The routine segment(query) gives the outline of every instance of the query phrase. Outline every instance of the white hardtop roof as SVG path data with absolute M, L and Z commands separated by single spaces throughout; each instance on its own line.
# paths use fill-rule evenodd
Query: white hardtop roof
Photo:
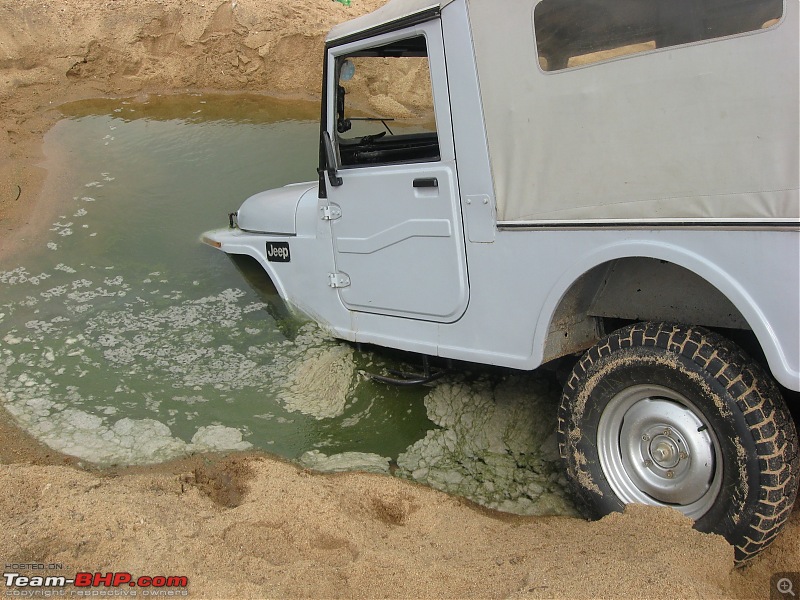
M 541 69 L 534 25 L 534 9 L 542 0 L 468 0 L 469 33 L 473 42 L 498 220 L 502 222 L 649 221 L 739 220 L 756 218 L 768 222 L 797 222 L 800 217 L 798 141 L 799 37 L 798 0 L 784 0 L 781 23 L 758 30 L 665 48 L 550 72 Z M 376 11 L 333 28 L 326 41 L 339 41 L 413 21 L 415 16 L 445 8 L 457 0 L 392 0 Z M 587 0 L 583 4 L 590 7 L 601 0 Z
M 380 8 L 370 13 L 338 25 L 332 28 L 326 38 L 328 42 L 358 34 L 432 9 L 442 8 L 454 0 L 391 0 Z

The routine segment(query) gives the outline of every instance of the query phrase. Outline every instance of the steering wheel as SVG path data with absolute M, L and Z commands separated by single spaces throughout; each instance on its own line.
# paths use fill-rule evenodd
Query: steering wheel
M 376 134 L 363 136 L 361 140 L 361 145 L 370 145 L 376 140 L 385 136 L 387 132 L 383 131 Z

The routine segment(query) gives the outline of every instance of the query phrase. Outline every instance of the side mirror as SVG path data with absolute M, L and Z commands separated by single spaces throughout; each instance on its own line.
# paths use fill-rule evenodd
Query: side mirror
M 327 173 L 330 184 L 335 187 L 341 186 L 343 182 L 342 178 L 337 175 L 338 164 L 330 135 L 327 130 L 322 132 L 322 141 L 325 158 L 325 169 Z
M 350 130 L 352 126 L 350 120 L 344 117 L 345 105 L 345 97 L 346 91 L 344 87 L 338 84 L 336 98 L 337 114 L 337 130 L 339 134 L 344 133 Z

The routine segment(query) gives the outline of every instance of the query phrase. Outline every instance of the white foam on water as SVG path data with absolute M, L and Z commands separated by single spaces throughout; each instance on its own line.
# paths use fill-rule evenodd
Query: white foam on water
M 55 297 L 59 297 L 63 295 L 67 292 L 67 285 L 60 285 L 52 288 L 46 291 L 41 293 L 40 296 L 45 299 L 50 299 Z
M 24 373 L 17 380 L 17 389 L 7 394 L 7 409 L 29 433 L 53 449 L 99 465 L 124 464 L 146 464 L 165 461 L 192 453 L 212 451 L 239 451 L 251 448 L 251 444 L 243 440 L 243 432 L 237 429 L 220 425 L 200 426 L 189 443 L 174 436 L 167 425 L 155 419 L 137 419 L 125 417 L 111 423 L 108 419 L 119 411 L 114 406 L 96 407 L 101 414 L 95 414 L 44 398 L 38 394 L 48 388 Z M 20 388 L 25 388 L 35 395 L 19 394 Z
M 310 349 L 303 357 L 290 376 L 285 392 L 281 397 L 287 409 L 292 412 L 300 412 L 321 419 L 337 417 L 343 413 L 352 384 L 355 366 L 352 359 L 352 349 L 342 346 Z
M 179 402 L 188 405 L 193 405 L 210 402 L 210 401 L 202 396 L 173 396 L 171 401 Z
M 251 444 L 243 439 L 244 431 L 218 423 L 199 425 L 190 443 L 173 436 L 168 426 L 159 420 L 128 417 L 127 411 L 148 411 L 160 416 L 163 399 L 173 398 L 188 405 L 208 402 L 202 395 L 158 394 L 139 390 L 139 382 L 156 381 L 156 389 L 204 387 L 226 390 L 259 387 L 271 379 L 270 360 L 261 360 L 267 351 L 250 346 L 259 363 L 226 344 L 211 344 L 220 328 L 228 333 L 238 327 L 244 316 L 264 307 L 262 303 L 242 302 L 245 293 L 231 288 L 218 294 L 159 308 L 138 298 L 132 303 L 111 308 L 107 301 L 124 297 L 130 288 L 122 276 L 106 276 L 100 286 L 82 276 L 15 303 L 15 309 L 51 302 L 69 315 L 29 319 L 3 336 L 0 383 L 6 407 L 26 430 L 54 449 L 100 464 L 133 464 L 162 461 L 190 452 L 250 449 Z M 110 389 L 104 403 L 98 404 L 93 396 L 76 386 L 57 383 L 63 376 L 79 380 L 93 375 L 95 382 L 123 378 Z M 38 285 L 48 274 L 34 276 L 20 268 L 0 273 L 0 279 L 10 285 Z M 60 263 L 55 270 L 74 275 L 77 270 Z M 87 319 L 79 316 L 91 308 L 96 313 Z M 198 413 L 187 413 L 186 420 L 196 419 Z M 119 394 L 112 406 L 106 401 Z
M 130 409 L 159 412 L 161 401 L 147 394 L 139 394 L 140 400 L 113 406 L 95 403 L 94 398 L 76 387 L 55 383 L 44 374 L 50 373 L 57 379 L 66 375 L 78 380 L 91 375 L 105 379 L 114 365 L 124 366 L 129 359 L 138 363 L 124 377 L 138 377 L 151 368 L 148 358 L 165 370 L 167 379 L 176 375 L 180 386 L 211 385 L 220 390 L 262 385 L 270 379 L 270 367 L 263 367 L 224 344 L 208 353 L 204 347 L 215 338 L 205 332 L 209 325 L 236 328 L 244 315 L 264 306 L 251 303 L 241 307 L 242 291 L 228 289 L 217 295 L 160 309 L 141 301 L 115 312 L 104 310 L 84 323 L 73 321 L 86 311 L 102 307 L 107 299 L 124 297 L 129 288 L 121 276 L 105 278 L 99 287 L 87 278 L 78 278 L 10 304 L 12 312 L 36 307 L 40 303 L 55 302 L 74 317 L 31 318 L 4 335 L 0 381 L 5 406 L 23 428 L 54 449 L 99 464 L 137 464 L 158 462 L 193 452 L 243 450 L 252 447 L 239 429 L 218 424 L 199 426 L 190 443 L 173 436 L 169 427 L 158 419 L 133 418 L 124 414 Z M 0 281 L 9 286 L 38 286 L 49 274 L 33 275 L 23 267 L 0 273 Z M 60 262 L 54 270 L 75 275 L 76 270 Z M 186 396 L 186 404 L 206 401 L 202 396 Z M 197 413 L 187 413 L 186 420 L 197 419 Z M 135 390 L 127 389 L 123 391 L 135 396 Z M 86 331 L 76 334 L 76 326 Z
M 242 440 L 242 432 L 233 428 L 220 426 L 200 427 L 190 443 L 173 436 L 168 426 L 154 419 L 141 419 L 123 418 L 112 424 L 107 422 L 106 418 L 77 409 L 70 408 L 57 412 L 48 410 L 54 403 L 39 398 L 38 402 L 27 401 L 23 409 L 12 403 L 8 409 L 31 434 L 55 450 L 101 465 L 120 464 L 144 464 L 165 461 L 194 452 L 243 450 L 252 447 L 249 443 Z M 116 408 L 110 407 L 103 411 L 108 416 L 116 414 Z
M 337 417 L 344 413 L 348 398 L 352 391 L 355 371 L 352 348 L 325 337 L 317 326 L 309 324 L 304 326 L 294 343 L 286 346 L 283 352 L 276 353 L 274 372 L 281 380 L 282 390 L 279 394 L 279 398 L 289 412 L 299 412 L 313 417 L 319 420 Z
M 51 277 L 49 274 L 44 272 L 37 275 L 33 275 L 24 267 L 18 267 L 10 271 L 4 271 L 0 272 L 0 283 L 10 286 L 25 284 L 38 285 L 43 281 Z
M 341 420 L 340 427 L 345 428 L 353 427 L 369 416 L 377 398 L 372 398 L 368 407 L 361 411 L 346 418 Z M 377 401 L 381 401 L 380 397 Z M 386 400 L 384 397 L 382 400 Z
M 200 427 L 197 432 L 193 437 L 191 443 L 194 451 L 215 451 L 246 450 L 252 447 L 252 444 L 243 440 L 242 432 L 237 429 L 220 425 L 213 425 L 209 426 Z
M 318 450 L 314 450 L 303 453 L 299 459 L 300 464 L 307 468 L 326 473 L 358 471 L 377 473 L 389 473 L 390 467 L 390 459 L 373 453 L 345 452 L 328 456 Z
M 428 417 L 443 428 L 430 431 L 398 457 L 399 474 L 447 492 L 466 497 L 484 506 L 512 513 L 532 515 L 575 513 L 566 496 L 565 481 L 555 465 L 558 458 L 554 434 L 558 389 L 548 380 L 536 374 L 510 376 L 495 388 L 487 381 L 467 384 L 463 381 L 439 384 L 424 398 Z

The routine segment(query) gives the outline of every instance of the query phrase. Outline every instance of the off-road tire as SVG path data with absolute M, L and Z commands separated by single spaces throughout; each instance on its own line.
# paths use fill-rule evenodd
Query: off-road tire
M 618 330 L 596 344 L 576 364 L 564 388 L 558 414 L 558 444 L 571 486 L 591 516 L 600 517 L 623 508 L 628 501 L 675 507 L 694 519 L 696 529 L 723 535 L 734 548 L 737 564 L 749 560 L 771 543 L 788 518 L 796 496 L 800 464 L 796 427 L 780 392 L 770 376 L 731 341 L 700 327 L 658 323 L 640 323 Z M 656 454 L 651 454 L 655 440 L 650 431 L 662 439 Z M 677 415 L 664 417 L 664 433 L 657 431 L 662 414 Z M 639 443 L 631 433 L 644 432 Z

